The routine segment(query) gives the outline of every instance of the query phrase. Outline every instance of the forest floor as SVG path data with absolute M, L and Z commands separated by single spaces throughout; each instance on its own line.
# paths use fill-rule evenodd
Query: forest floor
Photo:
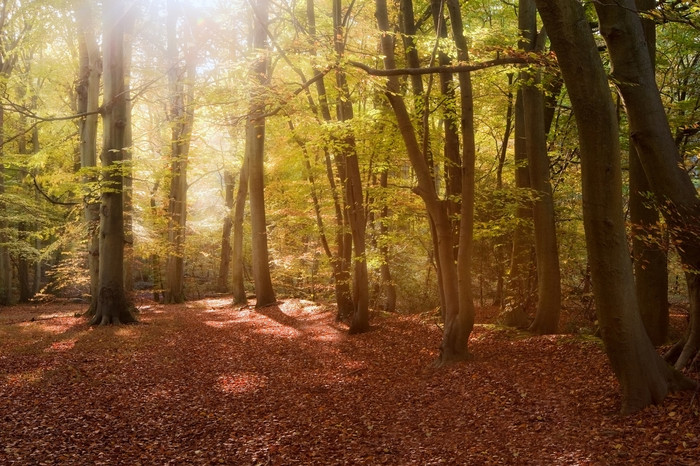
M 700 463 L 700 393 L 671 394 L 663 404 L 625 418 L 617 414 L 620 404 L 618 388 L 598 340 L 567 335 L 537 336 L 484 324 L 477 325 L 469 344 L 475 360 L 441 369 L 430 368 L 438 353 L 441 331 L 433 321 L 417 316 L 376 314 L 369 333 L 349 337 L 345 326 L 335 322 L 332 311 L 310 302 L 291 300 L 263 309 L 231 307 L 229 298 L 201 300 L 178 306 L 141 305 L 140 324 L 120 327 L 90 327 L 79 315 L 85 305 L 53 304 L 0 308 L 0 464 L 258 464 L 263 465 L 324 464 L 492 464 L 654 464 L 687 465 Z

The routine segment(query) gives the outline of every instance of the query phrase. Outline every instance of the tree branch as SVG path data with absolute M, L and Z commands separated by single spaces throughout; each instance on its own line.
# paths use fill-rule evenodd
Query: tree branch
M 391 76 L 414 75 L 420 75 L 444 73 L 452 73 L 469 72 L 481 70 L 491 67 L 514 64 L 539 64 L 549 66 L 554 65 L 554 57 L 529 54 L 527 55 L 517 55 L 500 58 L 472 64 L 465 64 L 445 66 L 433 66 L 416 68 L 377 69 L 360 62 L 354 61 L 348 61 L 350 65 L 360 69 L 373 76 Z

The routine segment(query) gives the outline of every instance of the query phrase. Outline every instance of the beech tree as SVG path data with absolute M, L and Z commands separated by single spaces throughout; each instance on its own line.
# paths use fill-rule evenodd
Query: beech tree
M 90 294 L 91 300 L 87 315 L 94 315 L 97 305 L 99 278 L 99 234 L 100 208 L 99 199 L 91 192 L 96 184 L 98 114 L 100 87 L 100 78 L 102 71 L 102 62 L 96 36 L 96 26 L 93 21 L 94 13 L 91 1 L 83 1 L 76 6 L 76 16 L 78 29 L 79 59 L 79 77 L 76 91 L 77 99 L 77 113 L 84 114 L 79 121 L 79 135 L 80 166 L 83 171 L 83 181 L 86 186 L 84 217 L 88 236 L 87 245 L 87 259 L 90 278 Z
M 525 132 L 525 149 L 527 153 L 530 186 L 537 194 L 532 208 L 534 224 L 538 292 L 537 311 L 529 330 L 539 334 L 556 333 L 558 325 L 561 303 L 561 289 L 553 195 L 550 182 L 545 123 L 545 106 L 540 70 L 523 70 L 520 75 L 521 85 L 522 106 L 516 107 L 516 112 L 520 109 L 523 113 L 521 129 Z M 545 32 L 537 30 L 536 12 L 534 0 L 520 0 L 518 14 L 519 29 L 522 35 L 521 48 L 527 52 L 544 50 Z M 522 137 L 516 133 L 516 138 Z
M 474 323 L 474 307 L 471 289 L 471 244 L 473 236 L 473 189 L 474 169 L 473 132 L 464 131 L 462 163 L 461 210 L 458 244 L 459 249 L 456 261 L 454 249 L 455 241 L 453 225 L 450 219 L 446 203 L 439 197 L 425 150 L 421 148 L 408 110 L 400 92 L 400 84 L 397 75 L 388 76 L 385 95 L 394 112 L 409 158 L 417 179 L 415 191 L 423 200 L 429 218 L 437 258 L 442 310 L 444 322 L 443 339 L 438 366 L 469 358 L 467 343 Z M 387 5 L 384 0 L 376 0 L 376 17 L 381 33 L 381 49 L 384 56 L 384 66 L 388 71 L 396 68 L 394 42 L 389 23 Z M 461 76 L 462 100 L 461 109 L 468 112 L 461 115 L 462 129 L 470 124 L 469 103 L 471 86 L 468 72 Z M 462 25 L 458 15 L 458 2 L 449 3 L 453 28 L 461 35 Z M 467 50 L 459 37 L 455 39 L 461 58 L 466 57 Z
M 267 37 L 269 17 L 269 0 L 257 0 L 251 4 L 253 12 L 252 47 L 256 56 L 250 70 L 250 78 L 257 86 L 250 98 L 250 109 L 247 117 L 245 155 L 249 163 L 249 186 L 252 235 L 252 253 L 253 277 L 256 294 L 256 307 L 264 307 L 275 303 L 276 299 L 270 275 L 267 230 L 264 195 L 265 117 L 265 97 L 262 89 L 269 79 L 268 72 L 268 44 Z
M 700 348 L 700 268 L 700 249 L 697 226 L 700 215 L 700 198 L 687 172 L 683 169 L 677 146 L 671 132 L 655 79 L 654 70 L 644 37 L 643 27 L 634 1 L 622 1 L 616 2 L 603 1 L 596 8 L 601 24 L 601 32 L 609 49 L 613 67 L 612 74 L 616 85 L 624 101 L 630 127 L 631 136 L 650 186 L 658 200 L 684 267 L 690 302 L 690 324 L 686 337 L 673 348 L 668 356 L 674 361 L 676 368 L 682 368 L 695 358 Z
M 632 229 L 632 244 L 636 290 L 640 311 L 645 328 L 652 342 L 657 346 L 666 342 L 669 323 L 668 283 L 668 271 L 665 247 L 664 232 L 660 226 L 660 217 L 659 212 L 651 197 L 652 191 L 641 163 L 633 139 L 630 139 L 629 150 L 629 212 Z M 645 38 L 652 66 L 654 66 L 656 50 L 655 22 L 649 17 L 642 19 Z M 649 11 L 655 7 L 654 0 L 638 0 L 640 10 Z
M 168 238 L 169 248 L 166 266 L 166 286 L 165 299 L 166 303 L 181 303 L 185 301 L 184 280 L 184 248 L 187 219 L 187 169 L 191 135 L 194 122 L 194 90 L 195 68 L 190 42 L 185 38 L 191 35 L 189 21 L 185 17 L 183 31 L 179 38 L 177 31 L 177 25 L 182 13 L 180 5 L 174 0 L 168 0 L 167 37 L 167 52 L 169 64 L 168 77 L 170 99 L 169 106 L 169 120 L 171 127 L 170 162 L 170 192 L 168 200 Z M 185 57 L 181 57 L 181 49 Z M 178 45 L 184 43 L 183 48 Z
M 556 53 L 573 107 L 578 127 L 581 152 L 584 225 L 597 313 L 607 354 L 622 391 L 622 413 L 630 413 L 663 400 L 670 390 L 690 388 L 696 385 L 667 364 L 656 352 L 644 329 L 637 302 L 622 209 L 622 189 L 618 125 L 605 71 L 582 7 L 576 0 L 536 0 L 537 6 Z M 648 54 L 644 45 L 644 53 L 648 62 Z M 579 70 L 588 70 L 583 76 Z
M 124 40 L 126 16 L 130 7 L 129 2 L 122 0 L 107 0 L 103 6 L 103 60 L 104 72 L 103 121 L 103 144 L 101 158 L 103 177 L 100 212 L 99 279 L 97 309 L 90 323 L 102 325 L 130 323 L 136 320 L 132 312 L 132 306 L 127 297 L 124 288 L 124 252 L 123 183 L 122 162 L 126 148 L 124 142 L 125 125 L 128 121 L 125 85 L 124 52 Z

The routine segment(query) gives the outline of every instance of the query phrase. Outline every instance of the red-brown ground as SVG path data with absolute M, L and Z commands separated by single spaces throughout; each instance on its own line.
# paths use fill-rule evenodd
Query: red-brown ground
M 137 326 L 90 328 L 76 313 L 83 309 L 74 304 L 0 308 L 0 464 L 281 464 L 659 464 L 686 465 L 700 464 L 700 395 L 692 393 L 672 394 L 662 406 L 649 408 L 631 417 L 620 417 L 618 388 L 598 342 L 567 336 L 538 337 L 478 324 L 469 343 L 475 360 L 439 370 L 430 369 L 440 342 L 440 328 L 415 316 L 374 316 L 370 333 L 348 337 L 345 326 L 335 323 L 331 312 L 307 302 L 289 301 L 262 310 L 231 308 L 229 299 L 209 299 L 178 306 L 145 306 Z

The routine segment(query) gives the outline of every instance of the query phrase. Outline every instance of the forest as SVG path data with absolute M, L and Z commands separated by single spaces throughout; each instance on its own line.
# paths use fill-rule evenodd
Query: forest
M 700 5 L 696 0 L 235 0 L 3 0 L 0 12 L 0 462 L 30 464 L 140 463 L 227 464 L 694 464 L 700 453 Z

